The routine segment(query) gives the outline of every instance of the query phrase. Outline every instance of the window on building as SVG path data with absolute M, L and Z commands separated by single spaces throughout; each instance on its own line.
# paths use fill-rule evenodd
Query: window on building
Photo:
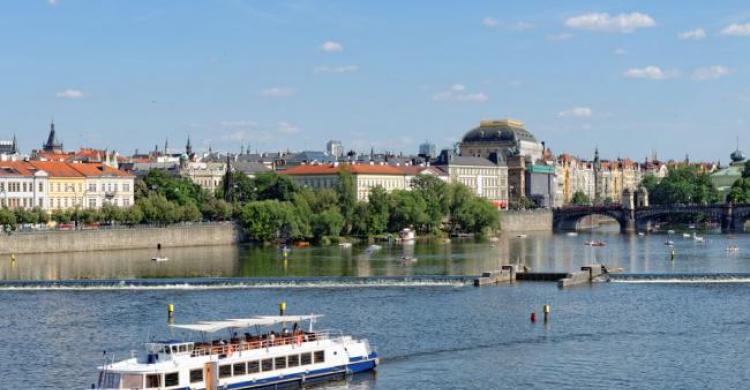
M 189 375 L 190 379 L 190 383 L 194 383 L 203 381 L 203 369 L 194 369 L 190 371 Z
M 249 374 L 258 373 L 260 370 L 260 362 L 258 361 L 249 361 L 251 362 L 247 362 L 247 373 Z
M 88 201 L 88 208 L 93 209 L 95 209 L 97 207 L 96 204 L 96 199 L 94 198 L 89 198 Z
M 168 387 L 171 386 L 175 386 L 179 385 L 179 374 L 178 372 L 175 372 L 171 373 L 167 373 L 165 374 L 164 385 Z
M 247 371 L 246 368 L 246 364 L 247 363 L 244 362 L 240 363 L 235 363 L 233 366 L 233 374 L 234 376 L 245 375 Z
M 129 207 L 130 205 L 130 200 L 126 198 L 125 197 L 122 201 L 123 207 Z
M 231 377 L 232 373 L 232 365 L 230 364 L 226 364 L 228 365 L 223 365 L 219 366 L 219 378 L 222 378 Z
M 91 182 L 88 186 L 88 191 L 91 192 L 96 192 L 96 184 L 92 183 Z
M 263 359 L 261 365 L 262 371 L 264 372 L 273 370 L 273 360 L 271 359 Z
M 146 377 L 146 388 L 157 388 L 161 387 L 161 375 L 159 374 L 147 374 Z
M 123 191 L 125 192 L 129 192 L 130 190 L 130 184 L 128 183 L 124 183 L 123 186 Z

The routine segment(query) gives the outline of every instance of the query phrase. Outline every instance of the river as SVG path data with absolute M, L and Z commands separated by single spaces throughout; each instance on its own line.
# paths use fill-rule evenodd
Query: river
M 576 235 L 533 234 L 521 239 L 509 234 L 496 242 L 456 241 L 450 244 L 419 244 L 412 246 L 388 246 L 371 256 L 364 255 L 362 246 L 349 249 L 336 247 L 293 249 L 286 262 L 277 248 L 214 247 L 164 250 L 169 262 L 152 263 L 153 250 L 50 255 L 26 255 L 0 262 L 0 341 L 6 356 L 0 361 L 1 389 L 84 389 L 96 380 L 95 366 L 103 362 L 102 351 L 123 359 L 152 335 L 167 336 L 165 305 L 175 303 L 177 323 L 275 313 L 279 301 L 287 301 L 289 313 L 323 313 L 319 327 L 337 329 L 369 339 L 383 358 L 377 374 L 358 376 L 325 388 L 378 389 L 416 388 L 661 389 L 742 389 L 750 378 L 748 346 L 750 283 L 750 235 L 733 238 L 708 233 L 703 244 L 679 235 L 625 236 L 606 231 Z M 538 271 L 567 271 L 597 261 L 624 268 L 626 275 L 608 282 L 559 291 L 554 283 L 530 282 L 481 288 L 470 287 L 463 279 L 504 262 L 523 263 Z M 543 304 L 552 305 L 550 322 L 529 322 L 530 311 L 540 312 Z M 608 245 L 597 249 L 583 244 L 592 238 L 606 241 Z M 664 241 L 674 239 L 676 254 L 673 262 Z M 404 265 L 398 260 L 404 255 L 417 257 L 417 263 Z M 740 253 L 727 253 L 727 245 L 738 245 Z

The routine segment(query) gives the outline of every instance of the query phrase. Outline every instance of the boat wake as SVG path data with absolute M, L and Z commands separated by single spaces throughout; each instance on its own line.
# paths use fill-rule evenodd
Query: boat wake
M 315 288 L 330 289 L 367 288 L 408 288 L 439 287 L 460 288 L 471 284 L 472 280 L 468 277 L 436 276 L 428 276 L 418 277 L 355 277 L 289 278 L 212 278 L 156 279 L 102 280 L 25 281 L 0 281 L 0 291 L 14 290 L 19 291 L 73 290 L 203 290 L 240 289 L 269 289 L 288 288 L 311 289 Z
M 696 273 L 674 274 L 609 274 L 607 281 L 613 283 L 659 284 L 695 284 L 718 283 L 750 283 L 750 273 Z

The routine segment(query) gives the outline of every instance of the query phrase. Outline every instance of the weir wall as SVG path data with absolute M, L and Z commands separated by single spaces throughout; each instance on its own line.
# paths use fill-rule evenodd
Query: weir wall
M 240 230 L 234 223 L 213 223 L 211 224 L 198 224 L 161 227 L 140 227 L 93 230 L 14 232 L 10 235 L 0 234 L 0 253 L 5 254 L 72 252 L 110 250 L 156 248 L 159 243 L 163 248 L 178 247 L 222 245 L 230 245 L 240 242 L 241 238 Z
M 501 230 L 504 232 L 517 232 L 540 231 L 552 231 L 553 221 L 552 211 L 548 209 L 539 209 L 537 210 L 513 210 L 501 211 Z

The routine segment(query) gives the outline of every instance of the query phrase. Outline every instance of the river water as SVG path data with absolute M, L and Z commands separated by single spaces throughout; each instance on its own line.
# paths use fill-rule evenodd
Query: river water
M 377 389 L 534 388 L 543 389 L 745 389 L 750 378 L 750 309 L 750 236 L 707 235 L 703 245 L 680 235 L 624 236 L 605 231 L 575 236 L 540 234 L 518 239 L 511 235 L 494 242 L 461 242 L 387 247 L 372 256 L 363 256 L 361 247 L 346 249 L 337 247 L 294 249 L 286 262 L 278 249 L 222 247 L 165 250 L 169 262 L 153 263 L 151 250 L 58 255 L 21 256 L 0 262 L 0 343 L 4 356 L 0 361 L 0 389 L 84 389 L 96 380 L 95 366 L 103 362 L 102 349 L 117 359 L 125 358 L 151 336 L 169 336 L 165 312 L 167 303 L 175 303 L 177 323 L 275 313 L 279 301 L 287 301 L 289 313 L 324 313 L 318 327 L 335 328 L 370 340 L 383 358 L 376 375 L 361 375 L 325 388 Z M 554 283 L 532 282 L 475 289 L 463 280 L 507 261 L 526 264 L 536 271 L 567 271 L 595 261 L 625 268 L 625 275 L 608 282 L 559 291 Z M 543 304 L 552 305 L 550 322 L 529 322 L 530 311 L 540 312 Z M 607 247 L 593 248 L 582 244 L 589 239 L 605 240 Z M 404 265 L 398 260 L 405 254 L 419 258 L 416 263 Z M 667 239 L 675 240 L 675 260 L 663 242 Z M 740 253 L 727 253 L 727 245 L 738 245 Z

